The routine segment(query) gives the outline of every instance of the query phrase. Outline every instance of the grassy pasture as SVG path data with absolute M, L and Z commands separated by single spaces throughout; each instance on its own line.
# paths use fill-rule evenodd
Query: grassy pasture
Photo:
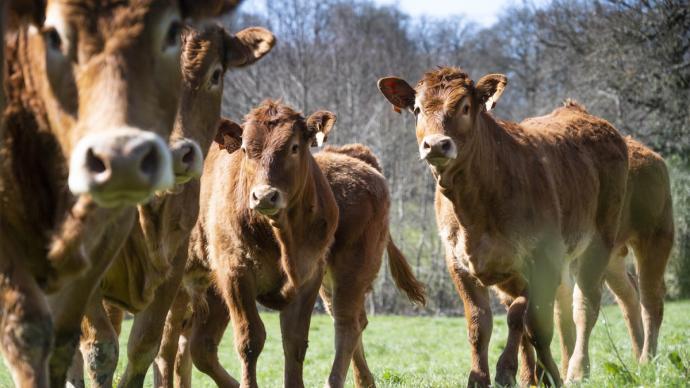
M 466 384 L 469 360 L 464 317 L 422 317 L 376 316 L 371 318 L 365 334 L 365 343 L 367 358 L 380 387 L 457 387 Z M 667 302 L 664 323 L 662 327 L 658 358 L 650 365 L 638 366 L 632 359 L 627 332 L 618 306 L 605 307 L 593 334 L 591 344 L 592 378 L 578 387 L 611 387 L 634 386 L 657 387 L 690 387 L 690 301 Z M 315 315 L 312 320 L 309 347 L 304 367 L 305 387 L 322 387 L 332 363 L 333 349 L 333 327 L 330 318 L 324 315 Z M 278 319 L 276 313 L 263 313 L 268 338 L 259 361 L 259 384 L 264 387 L 282 387 L 283 362 Z M 490 364 L 494 366 L 505 343 L 507 329 L 504 314 L 494 317 L 494 329 L 490 351 Z M 232 346 L 232 337 L 229 331 L 221 345 L 221 359 L 224 365 L 234 376 L 239 377 L 239 368 L 236 355 Z M 215 387 L 214 383 L 203 374 L 195 370 L 193 378 L 194 387 Z M 120 345 L 120 359 L 117 375 L 122 374 L 126 352 L 126 334 L 122 335 Z M 0 366 L 0 387 L 12 387 L 12 382 L 7 368 Z M 559 358 L 558 340 L 552 346 L 554 355 Z M 152 386 L 152 374 L 149 370 L 146 386 Z M 126 321 L 124 327 L 125 334 L 129 332 L 131 321 Z M 352 386 L 351 371 L 348 377 L 348 386 Z

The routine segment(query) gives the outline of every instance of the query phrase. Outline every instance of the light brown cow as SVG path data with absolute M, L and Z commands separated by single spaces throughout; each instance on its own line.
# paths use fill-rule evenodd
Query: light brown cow
M 54 342 L 50 365 L 50 385 L 62 386 L 79 336 L 81 319 L 89 296 L 129 233 L 135 214 L 134 204 L 147 200 L 156 192 L 173 184 L 171 157 L 165 141 L 173 128 L 180 83 L 178 36 L 182 20 L 188 17 L 201 17 L 221 9 L 222 1 L 193 2 L 189 1 L 144 0 L 127 3 L 116 1 L 77 0 L 69 2 L 12 2 L 8 24 L 13 31 L 6 39 L 5 57 L 8 77 L 4 82 L 8 107 L 4 117 L 4 141 L 1 145 L 0 188 L 0 260 L 2 308 L 2 350 L 17 386 L 48 386 L 47 359 Z M 82 274 L 62 287 L 69 275 Z M 53 293 L 47 303 L 43 294 L 46 290 Z M 46 14 L 45 19 L 28 16 Z M 30 26 L 21 20 L 33 20 Z
M 226 120 L 220 128 L 218 138 L 220 143 L 236 145 L 235 140 L 241 138 L 241 152 L 230 153 L 214 146 L 209 152 L 202 178 L 200 213 L 194 251 L 201 258 L 210 262 L 214 272 L 216 284 L 229 308 L 234 330 L 235 344 L 242 366 L 242 382 L 244 386 L 256 387 L 256 363 L 263 346 L 266 334 L 257 310 L 256 301 L 280 311 L 285 357 L 285 386 L 302 385 L 302 369 L 312 309 L 324 274 L 326 254 L 332 242 L 338 220 L 338 209 L 332 192 L 309 150 L 318 135 L 328 134 L 335 121 L 335 115 L 325 111 L 316 112 L 307 119 L 287 106 L 276 102 L 266 101 L 247 115 L 243 127 Z
M 190 29 L 183 34 L 182 57 L 183 82 L 177 119 L 171 139 L 176 185 L 175 190 L 158 196 L 148 204 L 139 206 L 139 219 L 124 247 L 104 276 L 101 288 L 92 298 L 83 323 L 84 332 L 81 347 L 91 380 L 97 386 L 112 386 L 112 379 L 118 360 L 118 333 L 110 322 L 103 305 L 103 300 L 135 314 L 134 324 L 129 337 L 127 369 L 120 382 L 120 386 L 140 386 L 157 351 L 167 312 L 180 284 L 187 257 L 187 242 L 198 215 L 199 181 L 186 183 L 201 175 L 202 161 L 213 139 L 218 125 L 223 89 L 223 77 L 227 68 L 250 65 L 270 51 L 275 41 L 273 35 L 265 29 L 253 27 L 241 31 L 235 35 L 230 35 L 221 26 L 209 25 L 198 30 Z M 77 366 L 70 375 L 70 384 L 83 387 L 83 373 Z
M 462 70 L 445 67 L 426 73 L 415 89 L 400 78 L 389 77 L 379 80 L 380 90 L 397 109 L 407 109 L 414 113 L 420 154 L 427 162 L 437 182 L 436 199 L 437 222 L 446 247 L 448 268 L 464 303 L 473 360 L 469 384 L 488 385 L 490 381 L 487 360 L 487 348 L 491 330 L 491 312 L 485 286 L 496 285 L 516 298 L 516 310 L 523 311 L 527 333 L 536 350 L 539 361 L 546 373 L 545 382 L 561 385 L 560 375 L 549 348 L 553 333 L 553 309 L 555 294 L 565 267 L 576 265 L 577 298 L 574 313 L 577 330 L 576 341 L 567 376 L 568 380 L 581 379 L 588 371 L 588 339 L 599 312 L 603 276 L 615 245 L 624 201 L 628 164 L 626 142 L 609 123 L 576 109 L 560 108 L 545 116 L 528 119 L 519 124 L 495 120 L 489 113 L 502 93 L 507 82 L 506 77 L 498 74 L 486 75 L 475 84 Z
M 334 242 L 326 259 L 326 273 L 321 287 L 320 294 L 328 311 L 335 320 L 335 355 L 327 387 L 343 387 L 350 362 L 354 367 L 355 383 L 357 387 L 375 387 L 375 380 L 368 367 L 364 354 L 362 333 L 367 324 L 364 299 L 379 271 L 384 248 L 388 250 L 391 272 L 398 287 L 405 291 L 410 299 L 420 304 L 425 302 L 423 287 L 415 278 L 405 258 L 390 238 L 388 227 L 388 217 L 390 201 L 387 185 L 376 157 L 366 146 L 355 144 L 338 147 L 327 147 L 315 156 L 316 162 L 325 175 L 335 196 L 339 211 L 339 220 Z M 220 304 L 219 299 L 212 290 L 208 295 L 208 316 L 195 321 L 189 345 L 195 365 L 213 378 L 219 386 L 230 386 L 235 383 L 218 362 L 217 350 L 219 342 L 229 321 L 228 313 Z M 239 139 L 227 138 L 231 143 L 222 145 L 227 149 L 232 149 Z M 189 381 L 188 365 L 186 371 L 178 373 L 182 381 Z M 180 357 L 180 369 L 185 367 L 184 357 Z M 286 380 L 285 386 L 302 382 Z

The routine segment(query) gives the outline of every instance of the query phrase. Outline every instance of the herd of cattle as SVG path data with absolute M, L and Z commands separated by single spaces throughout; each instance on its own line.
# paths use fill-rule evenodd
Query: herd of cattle
M 209 19 L 234 10 L 239 1 L 205 0 L 7 0 L 0 5 L 4 42 L 0 149 L 0 349 L 18 387 L 83 387 L 86 373 L 94 386 L 112 386 L 119 353 L 118 339 L 125 310 L 134 315 L 121 387 L 141 386 L 152 364 L 156 386 L 191 386 L 192 364 L 222 386 L 257 386 L 257 360 L 267 337 L 255 302 L 279 311 L 285 359 L 285 387 L 301 386 L 311 314 L 318 294 L 335 322 L 335 353 L 327 387 L 342 387 L 351 362 L 357 387 L 375 386 L 365 358 L 362 333 L 367 324 L 364 299 L 379 271 L 385 249 L 395 283 L 415 303 L 425 304 L 425 292 L 389 233 L 390 194 L 377 157 L 364 145 L 327 146 L 313 156 L 310 149 L 325 142 L 337 119 L 333 112 L 319 111 L 306 117 L 280 101 L 267 100 L 249 112 L 240 125 L 220 116 L 225 73 L 229 68 L 247 66 L 269 53 L 276 41 L 271 32 L 255 26 L 231 35 Z M 588 340 L 599 311 L 603 282 L 613 291 L 624 313 L 635 355 L 642 363 L 654 357 L 663 313 L 664 273 L 674 238 L 669 178 L 663 158 L 570 100 L 550 114 L 516 123 L 499 121 L 490 114 L 508 82 L 505 76 L 491 73 L 474 82 L 461 69 L 443 67 L 427 72 L 415 87 L 396 77 L 379 79 L 378 88 L 395 109 L 414 113 L 419 151 L 436 181 L 436 220 L 445 246 L 447 267 L 464 304 L 472 362 L 468 386 L 489 386 L 488 346 L 493 325 L 488 288 L 496 289 L 507 309 L 508 340 L 496 367 L 495 383 L 562 385 L 561 372 L 569 382 L 588 377 Z M 219 363 L 218 345 L 229 322 L 243 370 L 237 382 Z M 563 364 L 557 367 L 549 350 L 555 326 L 560 334 Z M 624 261 L 629 249 L 634 251 L 638 276 L 629 275 Z

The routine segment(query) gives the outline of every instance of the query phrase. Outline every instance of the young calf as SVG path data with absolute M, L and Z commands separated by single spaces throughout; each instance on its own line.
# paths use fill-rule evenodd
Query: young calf
M 383 176 L 377 159 L 370 149 L 362 145 L 354 144 L 340 147 L 327 147 L 315 156 L 316 162 L 325 175 L 335 196 L 339 211 L 339 220 L 334 242 L 326 259 L 326 273 L 321 288 L 320 294 L 328 311 L 335 320 L 335 355 L 327 387 L 342 387 L 351 361 L 354 367 L 356 387 L 372 387 L 376 384 L 366 362 L 361 334 L 368 323 L 364 306 L 366 292 L 370 291 L 380 268 L 383 251 L 387 248 L 392 275 L 398 287 L 404 290 L 410 299 L 424 305 L 425 299 L 423 287 L 415 278 L 405 258 L 390 238 L 388 222 L 390 200 L 386 182 Z M 218 363 L 217 345 L 228 322 L 228 316 L 211 291 L 209 295 L 209 313 L 205 321 L 195 320 L 190 345 L 195 365 L 208 374 L 221 386 L 234 382 Z M 223 146 L 231 149 L 238 139 L 226 139 L 232 142 Z
M 251 65 L 270 51 L 275 41 L 273 35 L 265 29 L 252 27 L 231 35 L 221 27 L 214 24 L 195 30 L 191 28 L 183 34 L 181 63 L 183 83 L 175 128 L 170 140 L 177 186 L 175 190 L 159 195 L 149 203 L 138 207 L 139 222 L 135 225 L 126 244 L 105 275 L 100 289 L 91 300 L 83 323 L 84 331 L 81 347 L 89 374 L 95 385 L 111 386 L 113 374 L 117 365 L 118 352 L 117 333 L 107 316 L 103 305 L 104 301 L 136 314 L 128 343 L 128 366 L 120 382 L 122 386 L 141 385 L 147 371 L 157 352 L 167 312 L 181 282 L 187 258 L 187 241 L 198 216 L 199 182 L 191 180 L 201 175 L 202 161 L 215 135 L 220 114 L 224 75 L 227 68 Z M 71 373 L 70 380 L 74 386 L 83 385 L 83 373 L 78 368 Z
M 526 310 L 524 317 L 528 336 L 536 349 L 539 361 L 549 376 L 546 380 L 561 385 L 560 375 L 549 348 L 553 333 L 553 309 L 555 294 L 565 267 L 575 264 L 577 289 L 574 314 L 577 328 L 576 341 L 567 376 L 571 380 L 583 378 L 588 368 L 588 339 L 598 314 L 604 273 L 615 246 L 624 199 L 628 168 L 627 148 L 624 139 L 609 123 L 576 109 L 560 108 L 545 116 L 525 120 L 520 124 L 498 121 L 487 113 L 496 103 L 507 83 L 506 76 L 494 74 L 483 77 L 476 84 L 460 69 L 443 67 L 426 73 L 415 89 L 400 78 L 384 78 L 379 81 L 379 89 L 397 109 L 407 109 L 414 113 L 420 154 L 427 162 L 437 182 L 436 199 L 437 223 L 445 243 L 448 267 L 464 303 L 473 358 L 469 384 L 486 385 L 490 383 L 487 359 L 487 348 L 491 330 L 491 311 L 485 286 L 495 285 L 514 296 L 518 312 Z
M 208 155 L 202 178 L 200 213 L 193 249 L 200 259 L 209 262 L 214 274 L 215 284 L 227 304 L 234 330 L 235 345 L 242 362 L 242 385 L 256 387 L 256 363 L 263 346 L 266 334 L 256 306 L 256 300 L 270 308 L 279 309 L 285 356 L 285 386 L 302 386 L 302 366 L 306 350 L 309 325 L 312 311 L 325 270 L 325 257 L 332 243 L 338 221 L 338 210 L 333 193 L 309 149 L 316 139 L 328 133 L 335 122 L 335 115 L 325 111 L 316 112 L 307 119 L 286 105 L 267 100 L 248 114 L 242 127 L 226 120 L 220 128 L 217 141 L 233 151 L 241 144 L 241 152 L 227 152 L 225 148 L 212 148 Z M 233 379 L 225 384 L 238 384 Z

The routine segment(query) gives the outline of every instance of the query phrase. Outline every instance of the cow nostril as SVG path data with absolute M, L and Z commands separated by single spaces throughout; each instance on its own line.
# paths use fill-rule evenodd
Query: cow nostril
M 86 162 L 88 170 L 93 173 L 99 174 L 106 170 L 106 166 L 104 162 L 97 156 L 96 156 L 90 147 L 87 152 Z
M 252 200 L 257 201 L 258 201 L 258 196 L 257 198 L 256 192 L 253 191 L 251 194 Z
M 186 152 L 183 156 L 182 158 L 182 162 L 186 164 L 192 164 L 192 163 L 194 160 L 194 151 L 192 147 L 187 147 L 187 151 Z
M 144 157 L 140 165 L 140 170 L 148 176 L 154 175 L 157 169 L 158 159 L 157 151 L 155 147 L 151 146 L 149 150 Z
M 271 195 L 270 200 L 271 202 L 275 204 L 277 202 L 279 195 L 278 191 L 276 191 Z
M 422 145 L 423 149 L 427 150 L 431 148 L 430 144 L 426 141 L 424 141 Z
M 450 150 L 451 146 L 450 141 L 448 140 L 442 140 L 441 143 L 441 148 L 444 152 L 448 152 Z

